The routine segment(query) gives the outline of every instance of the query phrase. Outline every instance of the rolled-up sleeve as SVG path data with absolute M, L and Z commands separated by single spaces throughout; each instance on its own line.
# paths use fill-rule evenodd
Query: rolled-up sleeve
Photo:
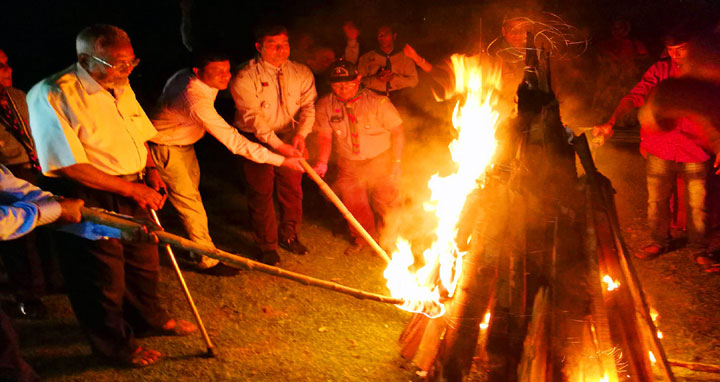
M 301 80 L 300 109 L 298 119 L 298 124 L 297 133 L 305 137 L 312 132 L 312 129 L 315 122 L 315 102 L 317 98 L 317 94 L 315 86 L 314 77 L 312 73 L 308 68 L 303 66 L 302 68 L 300 82 Z
M 0 207 L 0 240 L 9 240 L 17 238 L 26 234 L 33 230 L 36 226 L 50 223 L 58 219 L 61 213 L 61 206 L 54 199 L 51 193 L 43 191 L 37 187 L 21 179 L 14 177 L 7 169 L 0 165 Z

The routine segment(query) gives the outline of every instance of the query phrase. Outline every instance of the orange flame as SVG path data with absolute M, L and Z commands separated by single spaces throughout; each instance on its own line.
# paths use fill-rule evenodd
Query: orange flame
M 605 275 L 602 280 L 607 286 L 607 291 L 612 291 L 620 287 L 620 283 L 612 279 L 609 275 Z
M 458 166 L 457 172 L 445 177 L 434 175 L 428 183 L 432 198 L 424 205 L 426 210 L 435 214 L 439 220 L 435 231 L 436 241 L 423 254 L 425 266 L 413 272 L 409 269 L 414 263 L 414 257 L 408 242 L 400 237 L 397 243 L 397 249 L 392 255 L 392 259 L 384 273 L 391 295 L 406 301 L 400 308 L 416 312 L 431 305 L 443 307 L 440 301 L 440 290 L 434 278 L 438 278 L 443 288 L 451 297 L 461 272 L 463 252 L 458 249 L 455 242 L 457 230 L 456 226 L 467 196 L 478 186 L 478 181 L 482 186 L 485 172 L 495 151 L 496 143 L 494 136 L 499 115 L 495 108 L 496 98 L 492 94 L 500 85 L 500 70 L 484 70 L 478 56 L 470 57 L 455 54 L 450 58 L 455 76 L 455 89 L 447 89 L 448 97 L 458 96 L 459 100 L 456 105 L 451 118 L 458 137 L 449 144 L 452 159 Z M 442 315 L 444 309 L 437 309 L 428 316 L 435 317 Z

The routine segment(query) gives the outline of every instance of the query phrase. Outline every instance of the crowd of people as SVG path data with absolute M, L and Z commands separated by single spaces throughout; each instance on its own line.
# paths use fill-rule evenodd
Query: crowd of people
M 290 60 L 289 32 L 283 26 L 265 25 L 255 29 L 256 56 L 233 73 L 227 52 L 193 47 L 194 63 L 170 76 L 155 107 L 145 110 L 139 105 L 128 78 L 139 62 L 127 33 L 114 25 L 92 25 L 82 30 L 76 37 L 77 63 L 35 84 L 27 95 L 12 86 L 12 72 L 5 54 L 0 50 L 0 192 L 1 197 L 0 234 L 3 262 L 17 293 L 14 308 L 42 316 L 42 266 L 31 230 L 49 224 L 80 224 L 80 207 L 96 207 L 150 221 L 150 210 L 161 210 L 167 198 L 176 209 L 190 239 L 209 248 L 214 246 L 199 188 L 200 168 L 193 145 L 208 132 L 243 161 L 250 224 L 257 251 L 248 255 L 270 266 L 282 263 L 277 248 L 302 256 L 309 252 L 298 234 L 303 218 L 301 182 L 307 157 L 316 173 L 324 178 L 330 165 L 338 169 L 334 187 L 343 202 L 373 238 L 380 239 L 385 217 L 400 205 L 400 180 L 405 140 L 403 123 L 407 91 L 418 84 L 418 70 L 433 72 L 433 66 L 410 45 L 398 46 L 396 30 L 388 24 L 377 28 L 377 47 L 360 55 L 357 26 L 348 22 L 343 28 L 348 45 L 339 61 L 324 49 L 314 49 L 319 55 L 307 55 L 308 65 Z M 162 306 L 158 293 L 159 263 L 156 243 L 79 237 L 80 228 L 45 233 L 56 250 L 70 303 L 94 353 L 116 364 L 139 368 L 157 363 L 162 354 L 137 343 L 137 335 L 188 335 L 197 329 L 192 323 L 171 317 Z M 648 220 L 653 240 L 636 255 L 648 259 L 670 250 L 669 205 L 673 181 L 681 175 L 687 187 L 689 245 L 696 249 L 696 262 L 720 269 L 708 249 L 707 181 L 715 153 L 706 140 L 705 128 L 690 118 L 677 118 L 659 128 L 642 127 L 642 151 L 647 156 Z M 594 129 L 595 136 L 611 138 L 614 124 L 633 109 L 641 107 L 659 82 L 685 74 L 685 62 L 694 34 L 680 27 L 666 34 L 667 57 L 652 65 L 606 121 Z M 38 378 L 21 358 L 16 337 L 5 314 L 1 312 L 0 379 L 34 381 Z M 507 71 L 518 70 L 531 24 L 509 18 L 502 27 L 501 53 L 492 57 L 507 61 Z M 623 62 L 648 54 L 643 45 L 627 40 L 629 24 L 622 20 L 613 26 L 613 39 L 601 48 Z M 196 267 L 199 273 L 233 277 L 239 270 L 198 254 Z M 236 113 L 229 124 L 213 106 L 219 91 L 230 90 Z M 357 255 L 368 245 L 351 226 L 352 239 L 344 253 Z M 317 153 L 309 158 L 305 140 L 313 132 L 317 134 Z M 329 84 L 329 89 L 318 97 L 321 82 Z

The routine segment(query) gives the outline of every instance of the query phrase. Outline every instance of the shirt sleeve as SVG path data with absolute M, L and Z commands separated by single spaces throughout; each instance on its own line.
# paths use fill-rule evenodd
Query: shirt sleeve
M 396 64 L 393 64 L 393 68 L 394 76 L 390 83 L 392 89 L 400 89 L 414 87 L 418 84 L 418 76 L 416 66 L 413 60 L 401 53 L 399 63 L 399 69 Z
M 36 226 L 50 223 L 58 219 L 61 213 L 61 208 L 58 202 L 54 200 L 51 193 L 43 191 L 30 183 L 15 177 L 4 167 L 0 165 L 0 197 L 3 201 L 0 207 L 0 240 L 11 240 L 22 236 L 33 230 Z
M 330 125 L 328 111 L 329 109 L 327 99 L 323 98 L 324 99 L 319 100 L 316 107 L 316 116 L 314 125 L 313 129 L 317 132 L 322 133 L 332 132 L 332 129 Z
M 656 87 L 658 83 L 667 77 L 667 75 L 663 76 L 664 71 L 670 72 L 664 67 L 670 64 L 667 62 L 660 61 L 651 66 L 644 74 L 639 82 L 635 86 L 620 102 L 630 102 L 635 108 L 639 108 L 644 104 L 652 90 Z
M 379 120 L 382 122 L 383 126 L 386 130 L 391 131 L 402 125 L 402 120 L 397 110 L 387 97 L 382 97 L 379 102 L 378 113 Z
M 80 163 L 89 163 L 85 151 L 79 138 L 72 126 L 66 113 L 72 113 L 72 109 L 62 92 L 49 91 L 41 85 L 37 85 L 29 93 L 27 98 L 30 117 L 30 125 L 38 156 L 43 172 L 47 174 L 59 169 Z
M 300 71 L 301 75 L 301 84 L 300 101 L 299 99 L 300 107 L 298 121 L 297 134 L 307 137 L 307 135 L 311 133 L 315 120 L 315 102 L 317 98 L 317 94 L 313 75 L 309 68 L 302 66 Z
M 202 124 L 205 129 L 229 149 L 233 154 L 240 155 L 258 163 L 268 163 L 279 167 L 285 159 L 283 156 L 274 153 L 259 144 L 250 141 L 239 133 L 236 129 L 228 124 L 217 112 L 210 100 L 206 98 L 190 100 L 190 112 L 192 117 Z
M 275 149 L 284 143 L 277 137 L 272 128 L 266 120 L 262 110 L 262 102 L 260 98 L 255 95 L 257 93 L 253 79 L 246 73 L 240 71 L 232 81 L 230 88 L 233 99 L 238 113 L 242 119 L 244 126 L 253 131 L 256 136 L 261 142 L 266 143 Z

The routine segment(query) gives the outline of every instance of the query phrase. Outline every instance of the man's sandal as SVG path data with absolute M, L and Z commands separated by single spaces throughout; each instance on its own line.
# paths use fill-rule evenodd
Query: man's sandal
M 634 254 L 636 258 L 644 260 L 650 260 L 655 258 L 667 252 L 667 247 L 661 245 L 657 243 L 653 243 L 642 248 Z
M 155 350 L 140 346 L 122 362 L 126 366 L 132 368 L 142 368 L 153 365 L 159 361 L 163 354 Z
M 195 332 L 197 330 L 197 326 L 194 324 L 184 320 L 180 320 L 170 319 L 162 328 L 160 332 L 164 335 L 173 336 L 185 336 Z

